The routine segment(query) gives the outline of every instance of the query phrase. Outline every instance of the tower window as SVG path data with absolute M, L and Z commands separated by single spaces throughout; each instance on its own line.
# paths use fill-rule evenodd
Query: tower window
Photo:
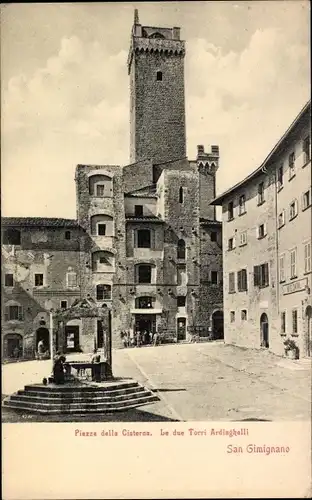
M 178 241 L 177 250 L 177 259 L 185 260 L 186 256 L 185 240 L 181 239 Z
M 65 238 L 66 240 L 70 240 L 71 238 L 71 232 L 69 231 L 65 231 Z
M 183 203 L 184 199 L 184 196 L 183 187 L 180 187 L 179 192 L 179 203 Z
M 138 230 L 138 237 L 137 244 L 138 248 L 151 248 L 151 237 L 150 230 L 140 229 L 142 230 Z
M 156 77 L 157 81 L 162 81 L 163 77 L 163 73 L 161 71 L 157 71 Z
M 106 232 L 106 224 L 101 224 L 103 223 L 99 224 L 98 225 L 98 235 L 103 236 L 105 236 Z
M 143 216 L 143 206 L 139 205 L 135 205 L 135 216 L 136 216 L 140 217 Z

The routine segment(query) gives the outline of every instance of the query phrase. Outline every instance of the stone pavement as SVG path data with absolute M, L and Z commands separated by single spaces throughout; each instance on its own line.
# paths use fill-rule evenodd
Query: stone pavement
M 122 349 L 113 352 L 113 368 L 115 376 L 132 377 L 147 387 L 158 391 L 161 401 L 145 407 L 141 414 L 138 409 L 132 421 L 145 420 L 194 420 L 203 421 L 216 420 L 220 421 L 267 420 L 309 420 L 311 415 L 311 363 L 307 360 L 294 361 L 278 357 L 267 351 L 245 349 L 213 342 L 200 344 L 184 344 Z M 24 384 L 40 382 L 43 377 L 50 373 L 51 361 L 30 361 L 3 365 L 2 394 L 9 394 L 23 388 Z M 88 355 L 82 354 L 68 358 L 88 358 Z M 129 414 L 122 417 L 130 421 L 133 417 Z M 112 415 L 109 420 L 120 420 Z

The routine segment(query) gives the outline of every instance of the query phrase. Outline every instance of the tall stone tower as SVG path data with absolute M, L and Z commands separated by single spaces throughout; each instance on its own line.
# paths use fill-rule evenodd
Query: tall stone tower
M 131 37 L 131 43 L 128 60 L 128 72 L 130 76 L 130 158 L 131 164 L 146 158 L 153 159 L 154 164 L 170 160 L 184 158 L 186 154 L 185 119 L 184 65 L 185 43 L 180 40 L 180 28 L 165 28 L 142 26 L 139 22 L 138 11 L 135 9 L 134 22 Z

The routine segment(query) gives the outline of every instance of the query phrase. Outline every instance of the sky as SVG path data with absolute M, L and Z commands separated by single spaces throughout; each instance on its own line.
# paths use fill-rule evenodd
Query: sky
M 134 8 L 139 8 L 140 24 L 154 26 L 181 26 L 181 39 L 186 40 L 185 75 L 187 152 L 189 159 L 195 159 L 197 144 L 220 146 L 220 165 L 217 175 L 217 190 L 218 194 L 242 179 L 262 162 L 310 97 L 309 2 L 300 0 L 256 1 L 145 2 L 139 3 L 124 2 L 41 4 L 9 4 L 1 6 L 1 68 L 2 216 L 17 216 L 76 217 L 75 168 L 77 164 L 128 164 L 130 139 L 129 124 L 129 79 L 126 66 Z

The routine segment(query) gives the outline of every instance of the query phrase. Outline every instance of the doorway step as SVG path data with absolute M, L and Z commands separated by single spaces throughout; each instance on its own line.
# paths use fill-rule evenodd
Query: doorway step
M 4 399 L 3 404 L 6 408 L 43 414 L 81 414 L 106 413 L 129 410 L 141 406 L 153 403 L 159 401 L 159 397 L 149 390 L 144 387 L 132 379 L 99 383 L 67 384 L 61 386 L 53 384 L 46 385 L 40 384 L 26 385 L 23 390 L 20 390 Z

